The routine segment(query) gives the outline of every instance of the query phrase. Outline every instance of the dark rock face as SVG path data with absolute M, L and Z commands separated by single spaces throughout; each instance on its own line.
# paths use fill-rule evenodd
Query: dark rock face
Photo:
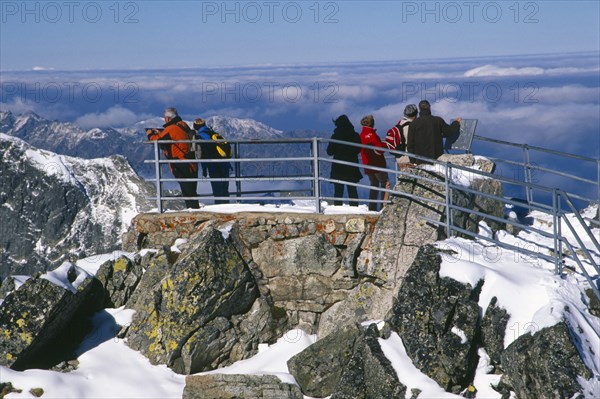
M 210 356 L 211 351 L 207 348 L 213 340 L 205 339 L 207 335 L 214 338 L 228 335 L 232 316 L 246 313 L 252 306 L 258 296 L 258 291 L 251 274 L 231 243 L 225 242 L 220 232 L 207 226 L 172 265 L 166 276 L 148 290 L 136 297 L 131 307 L 137 311 L 127 333 L 129 345 L 145 354 L 154 363 L 163 363 L 180 373 L 193 373 L 220 366 L 239 359 L 230 357 L 227 353 L 230 348 L 226 345 L 215 355 L 219 357 Z M 142 279 L 141 286 L 152 285 L 156 280 L 156 273 L 150 274 L 151 284 L 145 283 L 146 276 Z M 232 331 L 228 340 L 232 347 L 237 338 Z
M 345 368 L 331 399 L 353 399 L 357 398 L 372 399 L 403 398 L 406 392 L 406 387 L 399 382 L 397 375 L 390 362 L 385 356 L 378 342 L 379 334 L 376 325 L 371 324 L 364 333 L 364 338 L 356 342 L 351 360 Z
M 288 361 L 288 368 L 306 395 L 313 397 L 323 397 L 330 396 L 334 391 L 341 377 L 343 371 L 352 357 L 354 351 L 355 341 L 363 336 L 362 328 L 356 325 L 350 325 L 321 339 Z
M 493 297 L 486 311 L 482 321 L 481 332 L 482 345 L 485 347 L 487 354 L 488 354 L 493 365 L 497 365 L 501 363 L 501 356 L 504 349 L 504 340 L 507 324 L 510 316 L 506 310 L 497 306 L 497 298 Z
M 390 362 L 384 355 L 378 342 L 379 334 L 376 325 L 372 324 L 365 330 L 358 325 L 348 326 L 325 337 L 289 360 L 288 365 L 290 372 L 295 378 L 305 395 L 317 397 L 323 397 L 331 395 L 331 399 L 354 399 L 363 398 L 376 399 L 399 398 L 404 397 L 407 388 L 399 382 L 397 375 Z
M 140 263 L 132 261 L 126 257 L 122 257 L 117 259 L 106 262 L 101 266 L 95 276 L 104 288 L 105 294 L 103 304 L 103 308 L 117 308 L 123 306 L 132 295 L 143 274 L 143 270 Z
M 145 198 L 150 196 L 152 188 L 135 174 L 125 159 L 121 157 L 87 161 L 75 158 L 63 157 L 36 149 L 19 140 L 4 136 L 0 140 L 0 176 L 0 279 L 9 275 L 30 275 L 48 270 L 52 266 L 73 258 L 81 258 L 118 249 L 122 236 L 130 221 L 124 215 L 131 217 L 139 211 L 149 210 L 153 206 Z
M 98 303 L 93 302 L 93 294 L 98 288 L 92 278 L 86 277 L 78 287 L 75 293 L 57 286 L 44 278 L 30 278 L 18 290 L 11 292 L 0 306 L 0 329 L 3 335 L 0 341 L 0 358 L 3 365 L 19 370 L 32 367 L 43 367 L 51 365 L 57 353 L 48 353 L 53 350 L 60 351 L 59 347 L 63 342 L 70 343 L 82 334 L 80 321 L 98 309 Z M 60 335 L 60 343 L 55 342 Z
M 38 271 L 46 271 L 49 264 L 48 259 L 58 260 L 63 252 L 60 247 L 69 246 L 80 251 L 79 245 L 59 244 L 68 234 L 79 212 L 85 208 L 88 202 L 84 192 L 77 186 L 61 183 L 57 178 L 43 174 L 29 163 L 17 161 L 23 156 L 23 150 L 9 141 L 0 141 L 0 156 L 3 160 L 0 164 L 0 203 L 4 205 L 0 207 L 0 278 L 13 274 L 33 274 Z M 40 239 L 49 253 L 41 253 L 35 248 Z
M 525 334 L 521 336 L 505 349 L 502 355 L 502 368 L 504 372 L 501 382 L 520 398 L 571 398 L 578 394 L 583 394 L 582 389 L 577 380 L 578 375 L 586 379 L 591 378 L 591 372 L 584 364 L 573 341 L 572 336 L 566 323 L 562 322 L 549 328 L 545 328 L 533 335 Z
M 302 399 L 303 395 L 298 387 L 294 385 L 282 383 L 277 377 L 269 375 L 238 375 L 216 374 L 210 374 L 208 375 L 196 375 L 187 377 L 182 399 L 233 399 L 237 398 L 252 399 L 262 399 L 266 398 L 281 399 Z
M 448 391 L 458 392 L 468 386 L 474 374 L 478 359 L 477 354 L 479 312 L 478 299 L 481 283 L 476 287 L 466 286 L 454 280 L 439 277 L 441 258 L 438 250 L 431 246 L 424 246 L 420 250 L 413 264 L 407 273 L 394 304 L 387 317 L 387 321 L 393 330 L 397 332 L 403 340 L 407 352 L 416 366 Z

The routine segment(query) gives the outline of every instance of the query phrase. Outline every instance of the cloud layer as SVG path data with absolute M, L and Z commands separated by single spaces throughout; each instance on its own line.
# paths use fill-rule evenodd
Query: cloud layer
M 112 126 L 122 127 L 161 113 L 166 106 L 176 106 L 184 117 L 220 115 L 255 119 L 282 130 L 311 129 L 331 132 L 333 118 L 343 113 L 348 114 L 356 126 L 363 115 L 374 114 L 379 132 L 383 133 L 400 119 L 404 105 L 426 99 L 433 104 L 434 112 L 447 119 L 458 117 L 479 119 L 478 133 L 485 136 L 543 146 L 598 157 L 600 138 L 599 60 L 598 53 L 557 55 L 361 63 L 337 63 L 313 65 L 291 65 L 162 70 L 94 71 L 68 72 L 46 70 L 3 73 L 0 83 L 0 107 L 18 112 L 32 110 L 48 118 L 75 121 L 87 128 Z

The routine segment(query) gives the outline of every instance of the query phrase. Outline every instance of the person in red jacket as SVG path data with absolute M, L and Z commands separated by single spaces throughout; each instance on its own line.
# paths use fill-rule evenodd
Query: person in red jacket
M 384 155 L 384 151 L 380 151 L 368 148 L 361 148 L 361 155 L 362 161 L 365 166 L 364 172 L 368 177 L 372 188 L 369 193 L 369 200 L 377 200 L 379 196 L 384 204 L 388 199 L 388 192 L 378 191 L 378 188 L 389 188 L 389 180 L 386 171 L 380 171 L 368 168 L 367 166 L 386 168 L 386 161 Z M 367 115 L 361 119 L 362 130 L 360 134 L 361 143 L 364 145 L 385 148 L 385 144 L 381 141 L 374 128 L 374 119 L 373 115 Z M 378 211 L 378 202 L 369 202 L 368 206 L 370 211 Z
M 163 125 L 164 129 L 148 129 L 146 132 L 149 140 L 189 140 L 189 134 L 190 128 L 181 118 L 178 114 L 176 108 L 167 108 L 164 113 L 165 124 Z M 188 155 L 191 151 L 190 143 L 166 143 L 161 146 L 164 150 L 166 158 L 172 160 L 184 160 L 188 159 Z M 196 163 L 178 163 L 169 163 L 170 170 L 176 179 L 198 179 L 198 167 Z M 183 197 L 197 197 L 197 181 L 179 181 Z M 186 199 L 185 202 L 187 208 L 198 209 L 199 205 L 198 200 Z

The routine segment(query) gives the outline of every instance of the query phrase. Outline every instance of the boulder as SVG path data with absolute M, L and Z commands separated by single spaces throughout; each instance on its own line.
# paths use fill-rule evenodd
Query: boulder
M 228 331 L 233 327 L 230 320 L 235 315 L 245 314 L 252 306 L 259 294 L 251 273 L 231 243 L 224 240 L 221 232 L 208 225 L 193 238 L 167 271 L 166 275 L 157 283 L 161 267 L 149 274 L 147 283 L 145 273 L 139 286 L 150 288 L 135 295 L 130 302 L 136 312 L 126 334 L 130 346 L 146 355 L 153 364 L 166 364 L 176 372 L 189 374 L 225 365 L 240 359 L 231 357 L 227 352 L 233 345 L 218 348 L 207 359 L 206 345 L 210 345 L 205 336 L 228 336 L 227 341 L 237 340 L 236 334 Z M 164 266 L 169 257 L 164 255 L 159 265 Z M 248 357 L 255 352 L 249 351 L 243 355 Z
M 445 389 L 457 393 L 467 387 L 472 380 L 478 360 L 477 351 L 479 324 L 479 310 L 478 299 L 482 283 L 481 281 L 475 288 L 448 278 L 439 278 L 439 272 L 441 261 L 440 251 L 432 246 L 426 245 L 419 250 L 414 262 L 408 271 L 399 290 L 393 306 L 385 319 L 403 340 L 407 353 L 417 368 L 436 381 Z
M 502 368 L 504 372 L 501 382 L 519 398 L 571 398 L 583 394 L 582 388 L 578 382 L 579 375 L 587 380 L 592 376 L 591 371 L 585 366 L 573 341 L 573 336 L 565 322 L 561 322 L 551 327 L 545 328 L 532 335 L 527 333 L 522 335 L 507 347 L 502 354 Z
M 363 330 L 359 325 L 351 324 L 321 339 L 290 359 L 287 364 L 290 372 L 294 377 L 301 388 L 303 393 L 312 397 L 325 397 L 331 395 L 338 384 L 343 371 L 352 357 L 354 351 L 355 341 L 363 336 Z
M 18 290 L 10 292 L 0 306 L 0 329 L 3 335 L 0 341 L 0 361 L 2 365 L 21 370 L 34 367 L 43 368 L 49 367 L 71 356 L 76 345 L 86 332 L 85 319 L 100 308 L 95 294 L 99 291 L 94 279 L 72 265 L 71 269 L 78 283 L 73 291 L 58 286 L 44 278 L 29 278 Z
M 323 397 L 331 395 L 331 399 L 355 399 L 362 398 L 383 399 L 404 397 L 406 387 L 399 382 L 397 375 L 390 362 L 384 355 L 378 342 L 379 334 L 376 324 L 372 324 L 366 330 L 358 325 L 349 325 L 320 340 L 292 358 L 288 362 L 288 368 L 302 389 L 303 394 L 313 397 Z
M 497 306 L 497 298 L 493 297 L 484 314 L 481 327 L 481 338 L 482 344 L 485 348 L 488 355 L 493 365 L 499 365 L 501 362 L 501 356 L 504 349 L 504 341 L 506 329 L 510 316 L 504 308 Z
M 103 304 L 103 308 L 117 308 L 125 305 L 135 289 L 143 274 L 143 270 L 140 263 L 134 262 L 126 257 L 121 257 L 114 260 L 110 260 L 101 265 L 96 275 L 96 277 L 103 287 L 105 292 Z
M 249 399 L 303 399 L 303 395 L 298 387 L 294 385 L 281 382 L 276 376 L 268 375 L 251 375 L 207 374 L 205 375 L 195 375 L 186 377 L 186 385 L 184 389 L 182 399 L 236 399 L 240 398 Z
M 399 380 L 396 372 L 389 361 L 385 356 L 378 342 L 379 333 L 375 324 L 371 324 L 364 333 L 363 337 L 355 342 L 353 353 L 351 359 L 345 366 L 341 377 L 330 399 L 376 399 L 405 398 L 406 388 Z

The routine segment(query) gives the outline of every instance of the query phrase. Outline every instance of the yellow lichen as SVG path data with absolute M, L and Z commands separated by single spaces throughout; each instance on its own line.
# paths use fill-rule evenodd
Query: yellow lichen
M 119 258 L 113 265 L 113 273 L 121 272 L 125 272 L 127 268 L 127 260 L 123 258 Z
M 176 341 L 170 340 L 167 345 L 167 350 L 174 350 L 178 348 L 178 345 Z

